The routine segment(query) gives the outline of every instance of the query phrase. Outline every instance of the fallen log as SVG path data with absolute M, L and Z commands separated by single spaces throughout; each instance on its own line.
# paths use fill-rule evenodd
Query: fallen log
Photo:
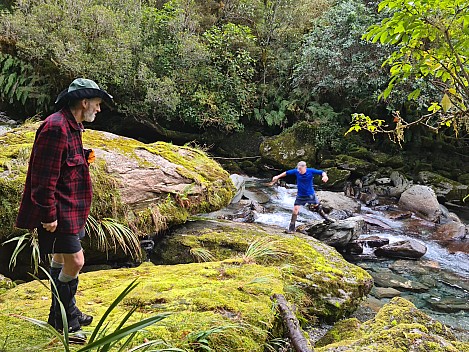
M 274 294 L 271 298 L 272 300 L 276 300 L 281 314 L 293 346 L 296 352 L 313 352 L 306 339 L 303 335 L 298 320 L 290 308 L 285 298 L 282 294 Z

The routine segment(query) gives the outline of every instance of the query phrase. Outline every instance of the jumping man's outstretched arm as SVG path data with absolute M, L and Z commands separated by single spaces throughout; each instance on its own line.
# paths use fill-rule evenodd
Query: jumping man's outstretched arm
M 282 178 L 286 176 L 286 172 L 284 172 L 280 174 L 273 177 L 272 179 L 272 183 L 278 182 L 277 181 L 281 178 Z

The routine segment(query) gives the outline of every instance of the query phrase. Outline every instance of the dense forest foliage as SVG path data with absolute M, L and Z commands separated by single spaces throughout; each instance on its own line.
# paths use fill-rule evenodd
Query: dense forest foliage
M 75 78 L 81 76 L 93 79 L 115 96 L 119 113 L 129 119 L 146 122 L 152 126 L 191 132 L 201 132 L 208 129 L 227 133 L 241 130 L 249 124 L 280 130 L 299 121 L 307 121 L 322 125 L 330 135 L 344 136 L 354 112 L 356 129 L 379 130 L 383 124 L 380 119 L 397 122 L 390 112 L 397 110 L 405 121 L 416 121 L 432 107 L 434 113 L 452 113 L 453 119 L 443 119 L 442 126 L 464 137 L 467 132 L 468 50 L 467 36 L 469 19 L 467 5 L 463 1 L 419 0 L 414 3 L 414 8 L 400 15 L 398 0 L 385 0 L 380 4 L 359 0 L 203 0 L 148 0 L 144 1 L 102 0 L 19 0 L 2 2 L 0 25 L 0 90 L 2 100 L 25 114 L 46 113 L 52 110 L 55 96 Z M 444 59 L 452 55 L 456 63 L 445 71 Z M 434 21 L 433 31 L 425 22 L 425 18 Z

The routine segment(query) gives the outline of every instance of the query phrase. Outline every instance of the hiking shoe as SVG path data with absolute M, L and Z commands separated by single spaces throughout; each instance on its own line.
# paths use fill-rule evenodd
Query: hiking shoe
M 93 316 L 88 315 L 80 311 L 78 317 L 78 321 L 81 326 L 87 326 L 91 324 L 93 320 Z

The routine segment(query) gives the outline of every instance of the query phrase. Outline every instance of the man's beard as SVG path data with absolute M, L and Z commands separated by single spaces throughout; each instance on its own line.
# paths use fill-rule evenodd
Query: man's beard
M 84 121 L 89 122 L 93 122 L 95 119 L 96 115 L 92 110 L 90 111 L 85 111 L 84 114 Z

